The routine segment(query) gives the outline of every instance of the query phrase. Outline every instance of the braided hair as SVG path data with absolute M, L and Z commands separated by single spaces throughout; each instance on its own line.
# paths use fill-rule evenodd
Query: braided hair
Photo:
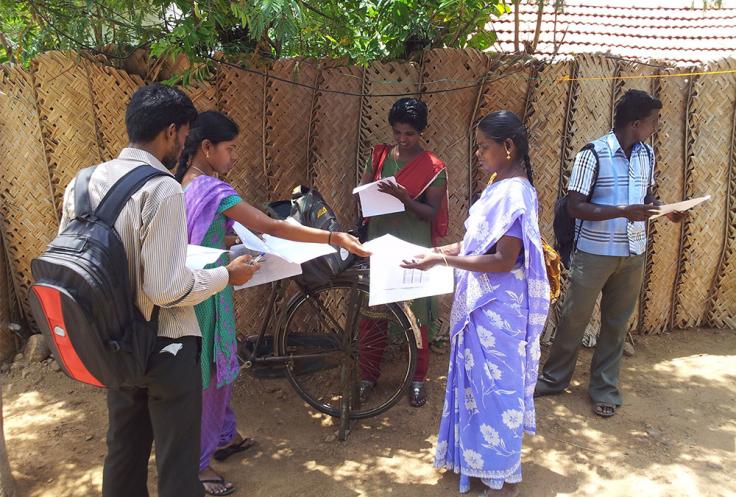
M 215 145 L 221 142 L 233 140 L 239 133 L 239 128 L 236 123 L 224 114 L 216 111 L 206 111 L 199 114 L 192 124 L 179 160 L 175 175 L 176 180 L 181 182 L 189 167 L 192 159 L 196 154 L 201 145 L 204 140 L 208 140 Z
M 529 182 L 533 184 L 533 173 L 531 161 L 529 155 L 529 148 L 527 131 L 524 125 L 517 115 L 510 111 L 506 110 L 489 113 L 479 122 L 478 127 L 485 136 L 499 144 L 504 142 L 507 139 L 511 139 L 514 143 L 522 158 Z

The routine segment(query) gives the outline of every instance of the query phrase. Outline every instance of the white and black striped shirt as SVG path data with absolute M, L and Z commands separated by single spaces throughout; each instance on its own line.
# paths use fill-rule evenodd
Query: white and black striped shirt
M 170 338 L 179 338 L 183 336 L 201 336 L 193 306 L 224 289 L 229 279 L 227 269 L 223 267 L 205 270 L 191 270 L 185 266 L 187 247 L 187 230 L 182 188 L 172 176 L 160 176 L 150 180 L 130 198 L 117 219 L 115 227 L 126 250 L 130 280 L 135 290 L 136 304 L 145 318 L 150 319 L 154 306 L 161 306 L 158 335 Z M 152 155 L 140 149 L 124 148 L 116 159 L 100 164 L 94 172 L 90 181 L 90 200 L 93 208 L 97 206 L 112 185 L 127 173 L 142 165 L 147 164 L 163 171 L 169 172 L 165 166 Z M 63 204 L 60 231 L 75 217 L 74 206 L 74 180 L 66 188 Z

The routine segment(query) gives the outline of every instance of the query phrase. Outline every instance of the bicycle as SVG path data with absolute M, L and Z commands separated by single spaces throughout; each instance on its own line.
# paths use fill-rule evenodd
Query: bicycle
M 308 287 L 297 277 L 272 283 L 268 306 L 257 335 L 249 337 L 238 347 L 242 370 L 256 377 L 267 378 L 283 372 L 297 393 L 311 406 L 321 412 L 340 419 L 338 438 L 343 441 L 347 438 L 351 421 L 380 415 L 395 405 L 408 389 L 416 367 L 417 351 L 421 335 L 408 305 L 396 303 L 368 307 L 369 279 L 367 264 L 363 263 L 349 268 L 326 284 L 312 288 Z M 373 368 L 380 368 L 380 378 L 369 397 L 360 398 L 359 385 L 363 374 L 377 373 Z M 372 319 L 385 319 L 388 323 L 386 332 L 371 332 L 363 323 Z M 286 305 L 279 305 L 287 295 L 290 280 L 297 288 Z

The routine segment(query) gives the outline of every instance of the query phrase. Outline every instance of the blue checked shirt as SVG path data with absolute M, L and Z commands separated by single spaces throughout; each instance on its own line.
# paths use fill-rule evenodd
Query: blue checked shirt
M 631 161 L 627 158 L 614 133 L 610 133 L 592 142 L 599 157 L 600 167 L 591 203 L 601 205 L 627 205 L 644 203 L 649 187 L 653 185 L 654 155 L 650 146 L 640 142 L 634 144 L 631 155 Z M 632 222 L 622 217 L 603 221 L 577 221 L 579 235 L 576 248 L 591 254 L 611 256 L 626 256 L 643 254 L 646 248 L 646 222 Z M 587 197 L 591 189 L 595 165 L 595 156 L 591 150 L 582 150 L 575 159 L 567 191 L 577 192 Z

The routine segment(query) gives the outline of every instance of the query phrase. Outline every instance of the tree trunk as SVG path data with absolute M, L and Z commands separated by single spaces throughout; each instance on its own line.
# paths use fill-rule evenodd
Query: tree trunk
M 531 51 L 530 55 L 533 55 L 536 51 L 540 36 L 541 32 L 542 19 L 544 11 L 545 0 L 538 0 L 538 7 L 536 23 L 534 37 L 531 46 Z
M 16 489 L 15 482 L 10 469 L 4 435 L 2 405 L 2 392 L 0 389 L 0 497 L 16 497 Z

